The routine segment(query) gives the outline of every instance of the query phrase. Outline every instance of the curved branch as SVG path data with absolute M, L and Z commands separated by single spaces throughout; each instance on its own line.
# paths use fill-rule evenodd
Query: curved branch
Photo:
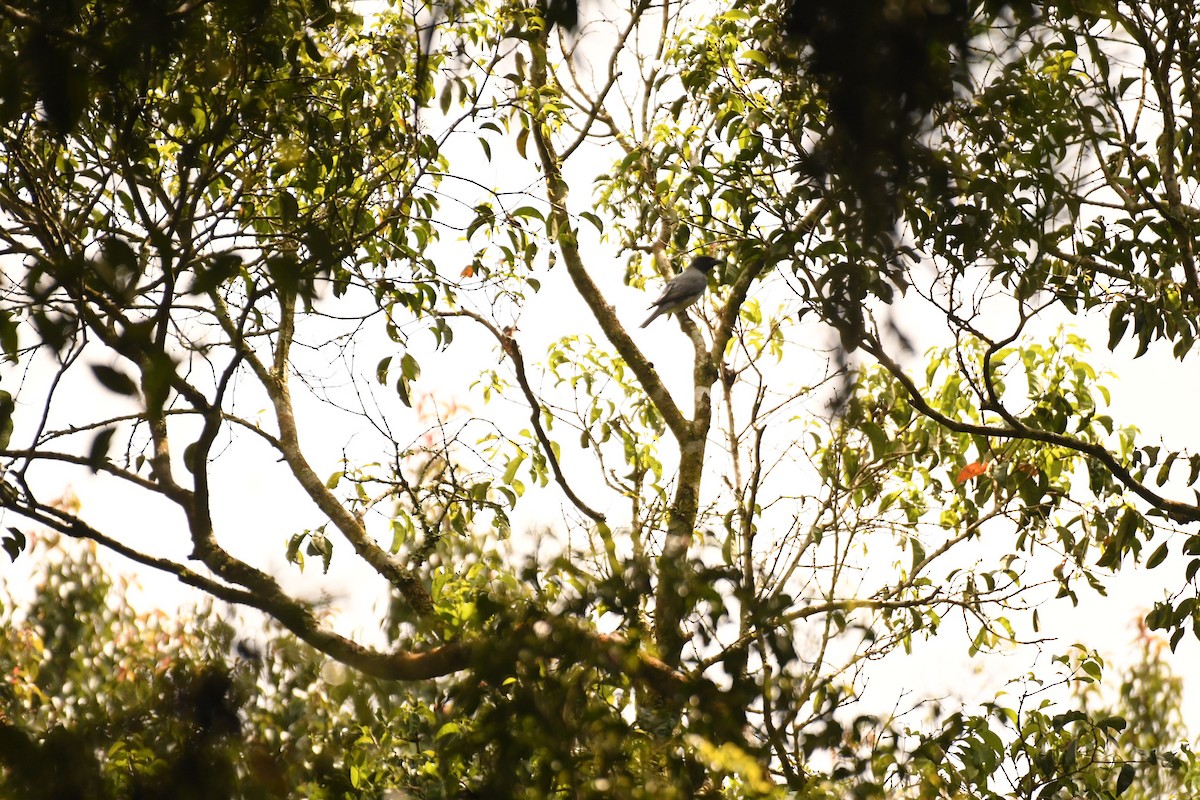
M 1200 507 L 1168 499 L 1155 492 L 1136 479 L 1129 470 L 1116 459 L 1108 449 L 1099 444 L 1081 441 L 1067 435 L 1031 428 L 1019 421 L 1003 408 L 988 407 L 1002 416 L 1009 427 L 1001 427 L 965 422 L 954 419 L 933 408 L 901 366 L 890 357 L 876 341 L 863 341 L 863 349 L 875 357 L 904 388 L 913 407 L 932 420 L 954 432 L 1008 439 L 1025 439 L 1060 446 L 1089 457 L 1100 463 L 1123 485 L 1154 507 L 1181 522 L 1200 521 Z
M 464 317 L 474 320 L 490 332 L 512 361 L 518 382 L 530 408 L 530 418 L 533 429 L 559 486 L 576 508 L 598 524 L 603 524 L 606 520 L 605 515 L 586 504 L 574 491 L 569 484 L 556 455 L 551 441 L 546 433 L 541 420 L 541 406 L 530 385 L 525 369 L 524 359 L 516 340 L 511 334 L 501 331 L 481 316 L 471 311 L 462 310 L 437 312 L 442 317 Z
M 371 539 L 361 522 L 339 502 L 306 459 L 301 448 L 287 377 L 287 356 L 291 327 L 294 320 L 295 298 L 280 297 L 281 317 L 279 336 L 272 364 L 269 368 L 245 342 L 234 324 L 221 298 L 214 291 L 210 296 L 218 319 L 234 347 L 238 349 L 267 392 L 272 403 L 279 428 L 278 448 L 293 475 L 309 497 L 347 540 L 361 558 L 400 591 L 415 613 L 427 619 L 433 618 L 433 601 L 420 579 L 414 572 L 399 565 L 388 552 Z
M 12 504 L 5 506 L 26 518 L 72 538 L 91 540 L 139 564 L 174 576 L 181 582 L 228 602 L 256 609 L 275 619 L 303 641 L 340 662 L 377 678 L 396 680 L 422 680 L 443 676 L 468 667 L 469 649 L 461 644 L 440 645 L 425 651 L 380 651 L 369 648 L 322 627 L 317 618 L 308 607 L 285 594 L 271 578 L 260 572 L 265 580 L 250 587 L 250 591 L 214 580 L 169 559 L 153 556 L 134 549 L 102 533 L 76 517 L 49 506 L 34 503 L 27 505 Z
M 549 88 L 545 48 L 536 42 L 532 47 L 530 130 L 545 177 L 547 197 L 550 205 L 549 217 L 558 232 L 558 242 L 568 273 L 579 295 L 587 305 L 608 340 L 626 362 L 661 414 L 667 426 L 681 443 L 690 437 L 690 423 L 683 415 L 653 366 L 642 353 L 622 325 L 613 308 L 605 299 L 587 271 L 567 209 L 568 186 L 562 174 L 562 160 L 550 140 L 541 91 Z
M 494 643 L 486 639 L 445 644 L 419 651 L 381 651 L 369 648 L 322 627 L 314 614 L 307 607 L 279 591 L 277 585 L 267 592 L 256 586 L 249 591 L 214 580 L 169 559 L 153 556 L 134 549 L 102 533 L 74 516 L 52 507 L 38 504 L 19 506 L 14 504 L 7 507 L 24 517 L 72 538 L 90 540 L 139 564 L 174 576 L 182 582 L 227 602 L 256 609 L 277 620 L 298 638 L 334 659 L 370 676 L 386 680 L 411 681 L 432 679 L 470 668 L 474 661 L 487 658 L 495 653 Z M 711 702 L 715 699 L 715 688 L 702 679 L 692 679 L 618 635 L 599 633 L 563 617 L 546 622 L 583 637 L 598 665 L 616 674 L 621 674 L 664 695 L 687 701 L 698 691 Z M 520 627 L 515 634 L 535 632 L 529 624 Z
M 741 307 L 745 302 L 752 283 L 775 265 L 762 258 L 757 264 L 749 265 L 739 273 L 731 285 L 729 294 L 722 308 L 710 353 L 713 364 L 718 363 L 724 352 L 735 328 Z M 833 203 L 826 197 L 822 197 L 801 219 L 795 231 L 797 238 L 812 230 Z
M 88 457 L 67 453 L 43 450 L 0 450 L 0 458 L 24 459 L 29 465 L 38 460 L 53 461 L 88 467 L 98 472 L 103 472 L 157 494 L 170 495 L 161 484 L 119 467 L 106 460 L 95 462 Z

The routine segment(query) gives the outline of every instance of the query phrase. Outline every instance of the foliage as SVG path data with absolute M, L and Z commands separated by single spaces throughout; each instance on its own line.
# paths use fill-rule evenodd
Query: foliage
M 1197 8 L 1186 2 L 887 5 L 848 48 L 819 4 L 568 4 L 474 0 L 392 7 L 366 20 L 321 2 L 139 4 L 0 4 L 5 83 L 0 89 L 0 351 L 0 486 L 5 552 L 18 559 L 41 530 L 94 543 L 222 601 L 260 611 L 296 638 L 277 675 L 226 658 L 233 633 L 217 625 L 174 638 L 192 673 L 149 672 L 136 687 L 87 677 L 121 673 L 115 648 L 81 660 L 71 616 L 44 601 L 30 609 L 42 643 L 18 639 L 28 696 L 77 711 L 30 722 L 19 747 L 88 750 L 120 734 L 112 701 L 149 709 L 162 731 L 136 742 L 124 780 L 155 780 L 201 761 L 214 791 L 345 793 L 400 787 L 423 796 L 830 797 L 1152 796 L 1195 775 L 1174 727 L 1147 745 L 1095 706 L 971 705 L 925 726 L 866 707 L 859 695 L 873 668 L 964 620 L 972 656 L 1025 642 L 1048 602 L 1082 603 L 1116 571 L 1141 564 L 1173 575 L 1145 623 L 1175 646 L 1200 624 L 1200 507 L 1186 492 L 1200 477 L 1200 456 L 1179 443 L 1148 444 L 1114 411 L 1107 365 L 1115 351 L 1188 360 L 1196 339 Z M 162 709 L 209 691 L 239 704 L 241 729 L 261 733 L 251 695 L 298 727 L 320 712 L 341 760 L 307 749 L 259 776 L 251 748 L 231 757 L 234 712 L 200 723 Z M 624 327 L 626 302 L 701 251 L 721 256 L 706 299 L 650 340 Z M 852 91 L 841 59 L 882 40 L 881 65 L 905 42 L 923 43 L 922 70 Z M 385 617 L 378 636 L 321 610 L 343 588 Z M 100 603 L 105 575 L 84 570 L 87 606 L 127 631 L 159 630 Z M 1164 783 L 1133 748 L 1170 754 L 1183 776 Z M 102 501 L 56 503 L 68 481 L 105 488 Z M 320 688 L 317 654 L 361 677 Z M 485 412 L 447 386 L 474 372 Z M 1063 662 L 1098 681 L 1100 664 L 1088 650 Z M 1166 692 L 1167 680 L 1148 666 L 1137 691 Z M 549 507 L 556 524 L 536 537 L 525 522 Z M 862 104 L 876 104 L 885 122 L 871 141 Z M 1085 336 L 1099 318 L 1107 341 Z
M 308 796 L 451 797 L 465 783 L 479 796 L 671 796 L 672 790 L 645 772 L 645 763 L 661 766 L 672 758 L 626 720 L 607 712 L 619 697 L 588 698 L 598 676 L 582 667 L 507 680 L 508 691 L 482 691 L 477 679 L 437 693 L 354 676 L 270 623 L 249 638 L 209 606 L 168 615 L 134 611 L 124 583 L 114 584 L 91 546 L 65 545 L 51 538 L 38 545 L 44 557 L 30 597 L 6 606 L 0 661 L 8 678 L 0 709 L 0 766 L 14 798 L 95 797 L 282 797 L 298 792 Z M 1180 682 L 1161 661 L 1162 643 L 1147 637 L 1144 661 L 1131 666 L 1110 709 L 1101 695 L 1103 660 L 1091 652 L 1059 659 L 1075 689 L 1070 703 L 1030 702 L 1044 687 L 1021 695 L 1016 706 L 1000 696 L 977 717 L 955 712 L 931 734 L 898 728 L 890 735 L 917 737 L 921 744 L 897 762 L 898 750 L 877 741 L 869 757 L 876 776 L 890 764 L 897 772 L 896 796 L 935 797 L 969 788 L 969 797 L 1009 796 L 987 787 L 1012 782 L 1024 797 L 1036 792 L 1115 793 L 1131 798 L 1176 797 L 1194 790 L 1200 773 L 1189 748 L 1178 749 Z M 735 753 L 694 738 L 689 741 L 695 757 L 744 775 L 749 787 L 762 786 L 766 776 Z M 557 726 L 570 737 L 563 743 L 539 730 L 496 734 L 513 725 Z M 824 796 L 831 787 L 813 783 L 806 796 Z
M 395 696 L 380 682 L 353 679 L 330 668 L 321 655 L 269 624 L 260 635 L 246 639 L 210 605 L 201 609 L 183 608 L 176 614 L 137 612 L 129 603 L 125 583 L 115 583 L 96 556 L 95 546 L 64 546 L 49 540 L 40 548 L 45 558 L 32 584 L 33 596 L 5 608 L 3 645 L 0 654 L 7 680 L 0 711 L 0 760 L 7 796 L 18 798 L 105 797 L 267 798 L 301 793 L 309 797 L 344 797 L 357 786 L 419 785 L 415 754 L 398 758 L 424 735 L 429 741 L 437 721 L 431 698 L 410 690 Z

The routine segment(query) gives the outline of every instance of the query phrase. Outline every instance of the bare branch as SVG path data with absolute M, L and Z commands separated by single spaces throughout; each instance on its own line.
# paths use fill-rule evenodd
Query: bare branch
M 524 358 L 513 334 L 506 331 L 502 332 L 481 316 L 473 312 L 463 310 L 438 312 L 441 317 L 465 317 L 475 321 L 491 333 L 513 364 L 518 383 L 530 409 L 530 420 L 537 438 L 558 484 L 573 505 L 597 524 L 604 524 L 605 516 L 588 505 L 576 494 L 569 484 L 542 422 L 542 407 L 532 389 L 526 373 Z

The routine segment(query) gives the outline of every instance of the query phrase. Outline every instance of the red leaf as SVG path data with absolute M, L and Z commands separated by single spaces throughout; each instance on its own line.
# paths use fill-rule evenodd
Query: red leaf
M 961 484 L 986 472 L 988 466 L 988 462 L 977 461 L 966 465 L 960 472 L 955 480 L 957 484 Z

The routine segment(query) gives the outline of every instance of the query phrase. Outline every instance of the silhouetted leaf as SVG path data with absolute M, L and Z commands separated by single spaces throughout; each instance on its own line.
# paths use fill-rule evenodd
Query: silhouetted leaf
M 98 471 L 102 463 L 106 460 L 116 429 L 111 427 L 102 430 L 96 434 L 89 449 L 88 460 L 88 465 L 93 473 Z
M 99 382 L 106 388 L 115 393 L 130 396 L 136 396 L 138 392 L 137 383 L 125 373 L 113 367 L 102 365 L 92 365 L 91 369 Z

